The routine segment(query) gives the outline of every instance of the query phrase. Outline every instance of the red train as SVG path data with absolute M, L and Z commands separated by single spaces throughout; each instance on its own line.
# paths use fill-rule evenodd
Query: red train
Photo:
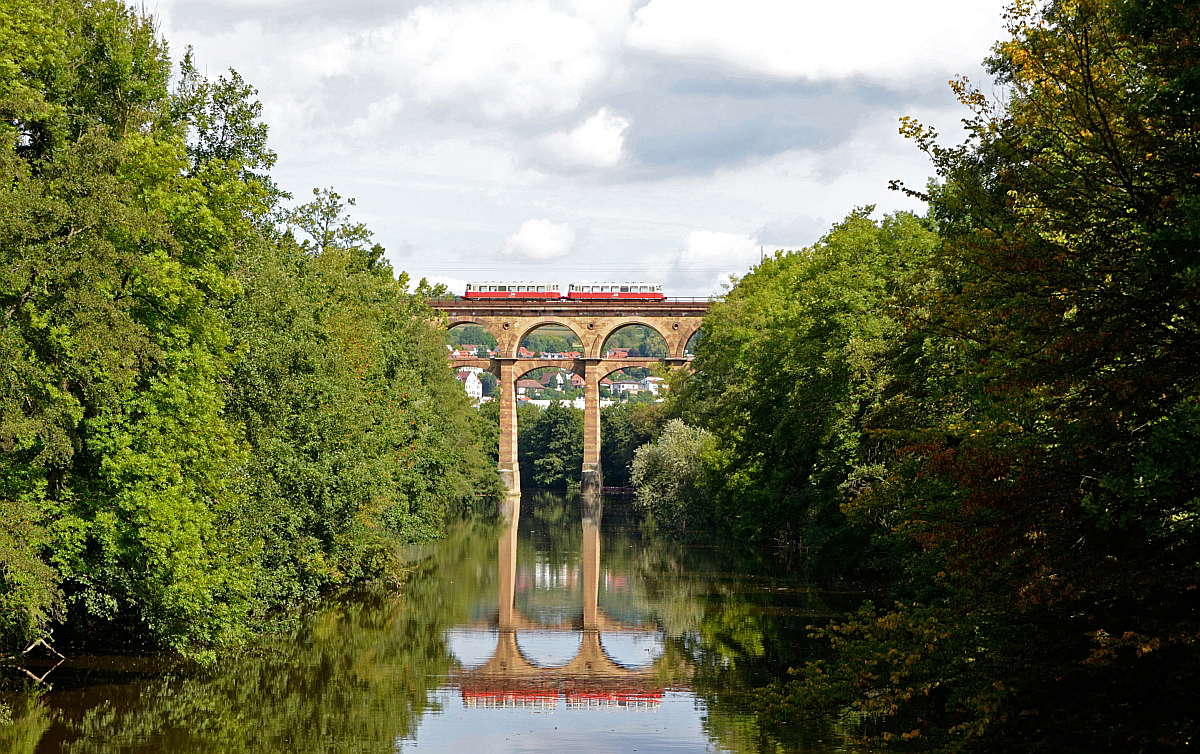
M 665 299 L 661 284 L 634 282 L 626 283 L 582 283 L 570 284 L 567 299 Z
M 493 298 L 542 300 L 563 298 L 557 284 L 541 282 L 487 282 L 471 282 L 467 284 L 464 299 L 489 299 Z M 566 298 L 571 299 L 665 299 L 661 284 L 636 282 L 616 283 L 575 283 L 570 285 Z
M 539 282 L 469 282 L 466 287 L 464 298 L 473 299 L 507 298 L 528 299 L 562 299 L 558 284 Z

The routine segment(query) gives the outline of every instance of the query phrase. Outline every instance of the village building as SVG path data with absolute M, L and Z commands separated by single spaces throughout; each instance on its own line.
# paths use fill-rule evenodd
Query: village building
M 516 382 L 516 392 L 518 396 L 526 396 L 531 393 L 539 393 L 544 389 L 542 384 L 536 380 L 528 379 L 523 379 Z
M 663 378 L 658 377 L 648 376 L 639 381 L 642 390 L 650 392 L 657 397 L 661 392 L 666 392 L 666 387 Z
M 539 381 L 542 386 L 546 388 L 561 391 L 569 384 L 569 379 L 565 371 L 561 370 L 557 372 L 548 372 L 542 375 Z
M 456 373 L 455 378 L 462 384 L 465 391 L 473 403 L 478 403 L 483 396 L 482 383 L 476 372 L 467 370 L 461 370 Z

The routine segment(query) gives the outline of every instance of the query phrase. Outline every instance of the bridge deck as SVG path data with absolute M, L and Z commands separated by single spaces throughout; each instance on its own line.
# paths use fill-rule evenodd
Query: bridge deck
M 457 299 L 453 300 L 430 300 L 429 305 L 452 316 L 546 317 L 551 316 L 580 317 L 687 317 L 704 316 L 713 302 L 706 299 L 624 300 L 574 300 L 562 299 L 553 301 L 489 299 L 477 300 Z

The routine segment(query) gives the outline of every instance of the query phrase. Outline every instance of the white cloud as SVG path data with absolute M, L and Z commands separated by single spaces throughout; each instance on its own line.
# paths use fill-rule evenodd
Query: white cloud
M 468 105 L 490 120 L 526 120 L 574 112 L 587 92 L 608 75 L 613 57 L 612 44 L 588 15 L 544 0 L 513 0 L 452 6 L 420 6 L 402 20 L 367 34 L 360 45 L 394 75 L 397 85 L 407 88 L 415 99 L 430 104 Z
M 690 289 L 706 289 L 719 292 L 722 283 L 728 280 L 731 274 L 741 274 L 759 260 L 760 249 L 757 239 L 748 235 L 707 230 L 689 232 L 679 249 L 668 278 L 673 285 Z
M 351 136 L 371 136 L 381 132 L 392 125 L 403 106 L 403 102 L 398 94 L 394 93 L 386 97 L 370 104 L 365 115 L 355 119 L 347 130 Z
M 531 219 L 524 222 L 518 231 L 507 238 L 501 252 L 506 255 L 515 255 L 533 260 L 546 260 L 566 256 L 572 251 L 577 237 L 575 232 L 567 223 L 559 224 L 553 223 L 546 219 Z
M 466 289 L 467 280 L 462 278 L 440 275 L 430 275 L 425 278 L 430 285 L 435 286 L 439 284 L 444 284 L 451 294 L 462 295 Z M 413 281 L 414 285 L 419 281 Z
M 542 140 L 550 158 L 561 167 L 611 168 L 620 163 L 623 156 L 625 133 L 630 124 L 629 120 L 613 113 L 607 108 L 601 108 L 598 112 L 571 130 L 554 133 Z
M 998 34 L 1003 0 L 926 0 L 920 3 L 871 0 L 843 0 L 833 3 L 822 0 L 653 0 L 638 10 L 627 38 L 630 46 L 672 57 L 717 61 L 748 72 L 789 79 L 842 79 L 859 76 L 886 81 L 905 80 L 924 73 L 953 71 L 976 66 Z
M 948 10 L 948 0 L 871 5 L 858 0 L 832 4 L 751 0 L 405 0 L 401 3 L 339 3 L 334 0 L 160 0 L 164 29 L 176 54 L 193 44 L 201 67 L 214 77 L 232 65 L 258 89 L 279 161 L 273 173 L 280 186 L 302 196 L 313 186 L 329 186 L 359 200 L 353 216 L 370 224 L 397 268 L 453 283 L 504 275 L 612 280 L 640 278 L 668 283 L 671 295 L 703 295 L 720 290 L 719 278 L 757 263 L 757 242 L 789 248 L 816 240 L 829 224 L 857 205 L 877 204 L 879 213 L 921 204 L 886 188 L 892 177 L 919 188 L 932 172 L 927 157 L 897 135 L 896 117 L 906 113 L 943 128 L 950 143 L 961 112 L 943 86 L 948 73 L 976 64 L 1002 30 L 992 0 L 969 0 Z M 791 81 L 815 77 L 854 79 L 835 86 L 792 86 Z M 571 265 L 556 269 L 544 261 L 567 254 Z

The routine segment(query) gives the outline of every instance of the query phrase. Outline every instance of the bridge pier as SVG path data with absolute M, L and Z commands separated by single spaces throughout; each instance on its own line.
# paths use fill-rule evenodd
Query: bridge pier
M 518 378 L 516 358 L 494 360 L 499 362 L 497 389 L 499 403 L 499 449 L 497 469 L 509 495 L 519 495 L 521 490 L 518 454 L 516 382 Z
M 602 377 L 599 359 L 586 359 L 584 363 L 584 427 L 583 458 L 581 478 L 581 492 L 585 497 L 591 494 L 599 495 L 602 491 L 603 483 L 601 463 L 601 440 L 599 384 Z

